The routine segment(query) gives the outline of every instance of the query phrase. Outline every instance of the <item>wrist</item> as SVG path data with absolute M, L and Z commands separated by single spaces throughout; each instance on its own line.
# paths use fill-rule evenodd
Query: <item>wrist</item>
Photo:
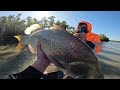
M 47 60 L 42 60 L 42 62 L 41 62 L 37 60 L 32 66 L 33 67 L 42 73 L 44 73 L 44 72 L 50 63 L 51 62 L 45 61 Z

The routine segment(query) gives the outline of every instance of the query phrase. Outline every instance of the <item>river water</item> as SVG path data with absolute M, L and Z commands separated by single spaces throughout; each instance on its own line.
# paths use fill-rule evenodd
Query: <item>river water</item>
M 100 62 L 101 66 L 102 69 L 105 76 L 105 79 L 120 79 L 120 42 L 116 42 L 108 41 L 110 42 L 106 42 L 102 43 L 102 50 L 97 56 Z

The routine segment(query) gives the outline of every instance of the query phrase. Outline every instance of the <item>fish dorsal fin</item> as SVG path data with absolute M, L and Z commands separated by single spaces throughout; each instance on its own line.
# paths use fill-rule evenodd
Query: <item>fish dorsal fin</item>
M 34 24 L 32 25 L 25 30 L 24 33 L 27 35 L 32 34 L 34 32 L 43 28 L 43 26 L 39 24 Z
M 50 27 L 50 29 L 55 30 L 64 30 L 61 26 L 54 24 Z

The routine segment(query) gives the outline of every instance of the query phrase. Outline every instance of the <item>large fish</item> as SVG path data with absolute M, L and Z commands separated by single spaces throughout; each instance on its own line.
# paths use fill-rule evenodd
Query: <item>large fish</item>
M 66 31 L 67 30 L 61 29 L 57 29 L 57 28 L 53 30 L 49 29 L 40 29 L 39 25 L 33 25 L 37 27 L 37 31 L 35 31 L 34 30 L 36 30 L 34 26 L 33 29 L 33 30 L 34 32 L 30 33 L 27 34 L 29 35 L 24 36 L 18 35 L 20 36 L 15 36 L 19 41 L 20 42 L 17 47 L 17 49 L 22 49 L 24 45 L 29 45 L 30 50 L 34 53 L 35 53 L 37 43 L 40 43 L 43 51 L 47 57 L 57 68 L 65 73 L 65 75 L 71 76 L 72 78 L 77 79 L 103 79 L 104 77 L 104 76 L 101 70 L 99 62 L 95 54 L 92 50 L 87 44 L 80 40 L 78 38 L 71 34 Z M 28 31 L 32 31 L 28 29 L 24 32 L 27 33 L 27 30 Z M 39 31 L 38 29 L 39 28 Z

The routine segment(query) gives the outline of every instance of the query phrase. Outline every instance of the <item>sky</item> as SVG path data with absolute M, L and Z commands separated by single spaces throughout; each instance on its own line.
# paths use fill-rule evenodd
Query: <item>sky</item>
M 120 11 L 0 11 L 0 16 L 7 16 L 11 14 L 12 15 L 16 15 L 20 13 L 22 14 L 21 18 L 25 18 L 24 19 L 29 16 L 31 16 L 33 18 L 37 18 L 39 21 L 42 17 L 46 16 L 45 17 L 51 16 L 55 16 L 55 20 L 66 21 L 68 25 L 72 26 L 76 28 L 77 25 L 79 21 L 83 21 L 82 20 L 90 22 L 92 25 L 92 32 L 98 34 L 104 34 L 111 40 L 119 40 L 120 42 L 120 29 L 119 31 L 120 27 Z

